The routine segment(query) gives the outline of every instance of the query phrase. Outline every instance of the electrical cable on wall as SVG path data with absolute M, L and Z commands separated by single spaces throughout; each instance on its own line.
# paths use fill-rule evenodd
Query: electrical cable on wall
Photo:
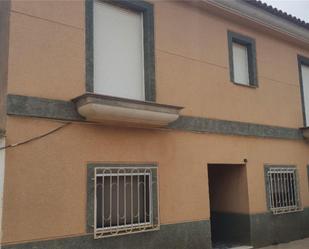
M 25 144 L 42 138 L 47 136 L 71 124 L 73 122 L 69 122 L 67 123 L 66 123 L 48 132 L 32 138 L 26 140 L 18 143 L 8 145 L 1 147 L 0 146 L 0 150 L 1 150 L 13 147 L 17 147 L 17 146 Z

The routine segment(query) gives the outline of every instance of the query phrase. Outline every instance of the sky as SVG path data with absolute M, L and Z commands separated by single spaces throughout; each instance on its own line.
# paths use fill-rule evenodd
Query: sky
M 263 0 L 261 1 L 271 5 L 276 8 L 288 13 L 299 18 L 304 21 L 309 22 L 309 0 Z

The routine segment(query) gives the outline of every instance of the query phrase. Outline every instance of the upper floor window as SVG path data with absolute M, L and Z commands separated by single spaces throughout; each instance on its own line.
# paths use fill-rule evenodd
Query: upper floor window
M 275 166 L 277 167 L 267 167 L 266 170 L 267 187 L 268 201 L 269 207 L 271 211 L 275 214 L 293 212 L 301 210 L 301 204 L 300 200 L 297 170 L 296 167 L 281 167 Z
M 231 81 L 238 84 L 249 86 L 257 86 L 257 79 L 256 60 L 256 56 L 255 41 L 251 38 L 229 31 L 228 32 L 228 39 L 229 55 L 230 75 Z
M 307 127 L 309 126 L 309 58 L 298 56 L 299 72 L 300 81 L 301 87 L 302 105 L 303 109 L 304 126 Z
M 88 0 L 86 3 L 86 26 L 87 30 L 86 34 L 87 54 L 86 87 L 88 92 L 112 96 L 145 101 L 155 101 L 154 58 L 154 47 L 153 6 L 143 1 L 108 1 L 98 0 L 92 1 Z

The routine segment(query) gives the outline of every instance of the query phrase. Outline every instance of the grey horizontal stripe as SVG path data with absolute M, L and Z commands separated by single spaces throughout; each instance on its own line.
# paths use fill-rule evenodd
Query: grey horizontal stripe
M 266 125 L 255 124 L 243 122 L 221 120 L 211 119 L 199 117 L 182 116 L 177 120 L 168 126 L 172 129 L 200 132 L 215 133 L 229 135 L 254 136 L 259 137 L 271 138 L 292 139 L 303 139 L 300 129 L 279 127 Z
M 64 120 L 69 120 L 80 121 L 85 120 L 78 113 L 74 103 L 70 101 L 57 100 L 51 99 L 42 98 L 9 94 L 7 100 L 7 114 L 14 115 L 36 117 L 48 118 Z
M 228 135 L 232 135 L 251 136 L 269 138 L 292 139 L 303 139 L 301 131 L 295 128 L 288 128 L 242 122 L 222 120 L 211 119 L 200 117 L 184 116 L 180 116 L 180 118 L 167 127 L 170 129 L 208 133 L 214 133 Z M 54 119 L 78 121 L 84 121 L 84 118 L 79 115 L 73 102 L 69 101 L 57 100 L 9 94 L 7 100 L 7 112 L 9 115 L 13 115 L 48 118 Z
M 207 219 L 203 221 L 199 221 L 167 225 L 162 225 L 160 230 L 156 231 L 133 234 L 94 240 L 93 235 L 89 235 L 45 241 L 41 241 L 19 244 L 2 246 L 2 249 L 100 249 L 104 248 L 109 249 L 182 249 L 193 249 L 197 248 L 206 249 L 211 249 L 210 228 L 210 223 Z

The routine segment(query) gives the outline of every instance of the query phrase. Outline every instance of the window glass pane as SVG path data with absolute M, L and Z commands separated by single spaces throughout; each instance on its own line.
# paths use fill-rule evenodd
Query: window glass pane
M 249 76 L 248 57 L 248 50 L 246 46 L 233 42 L 233 55 L 234 75 L 234 82 L 242 84 L 249 85 Z
M 142 14 L 125 9 L 109 4 L 103 2 L 95 1 L 94 4 L 94 90 L 95 93 L 140 100 L 144 100 L 144 77 L 143 54 L 143 18 Z
M 306 125 L 309 126 L 309 66 L 305 65 L 302 65 L 301 67 L 302 75 L 303 91 L 304 99 L 305 115 Z

